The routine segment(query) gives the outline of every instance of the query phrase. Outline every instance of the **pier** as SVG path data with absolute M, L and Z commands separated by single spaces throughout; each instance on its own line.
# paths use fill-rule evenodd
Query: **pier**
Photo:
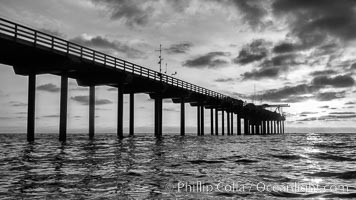
M 123 138 L 123 95 L 129 95 L 129 136 L 134 135 L 135 120 L 134 111 L 135 94 L 140 93 L 148 94 L 154 101 L 154 137 L 162 137 L 162 124 L 163 114 L 162 105 L 164 99 L 172 99 L 173 103 L 180 104 L 180 135 L 185 136 L 185 105 L 189 104 L 197 109 L 197 136 L 205 136 L 204 111 L 210 112 L 210 135 L 251 135 L 284 134 L 284 124 L 285 118 L 282 114 L 265 109 L 265 106 L 259 106 L 213 91 L 124 60 L 97 51 L 7 20 L 0 18 L 0 63 L 12 66 L 17 75 L 28 76 L 28 101 L 27 124 L 27 141 L 35 141 L 35 112 L 36 76 L 43 74 L 49 74 L 61 76 L 60 102 L 59 141 L 66 141 L 67 135 L 68 78 L 75 79 L 80 86 L 89 87 L 89 138 L 93 139 L 95 135 L 95 87 L 103 85 L 118 88 L 117 123 L 117 138 Z M 219 120 L 219 111 L 222 115 Z M 221 131 L 219 134 L 219 126 L 221 126 Z

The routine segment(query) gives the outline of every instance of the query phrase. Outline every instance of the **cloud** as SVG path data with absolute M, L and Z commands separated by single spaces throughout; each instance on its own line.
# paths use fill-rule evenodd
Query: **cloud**
M 26 103 L 16 101 L 12 101 L 10 102 L 11 106 L 16 107 L 23 107 L 29 105 Z
M 2 97 L 9 96 L 7 95 L 6 95 L 1 89 L 0 92 L 0 96 Z
M 173 44 L 166 49 L 165 49 L 168 54 L 182 54 L 186 53 L 190 50 L 193 45 L 192 43 L 188 42 L 182 42 L 184 43 Z
M 73 96 L 75 97 L 71 97 L 71 99 L 82 104 L 83 105 L 89 105 L 89 96 Z M 96 105 L 103 105 L 112 104 L 112 101 L 105 99 L 96 99 L 95 102 Z
M 87 87 L 77 86 L 74 88 L 70 88 L 70 90 L 75 91 L 89 91 L 89 88 Z
M 326 39 L 326 36 L 316 34 L 316 35 L 309 36 L 306 38 L 297 38 L 295 42 L 283 41 L 274 46 L 272 51 L 277 54 L 291 53 L 299 51 L 307 50 L 313 47 L 317 47 L 313 53 L 319 56 L 331 54 L 337 51 L 340 47 L 336 44 L 332 42 L 327 43 Z M 326 42 L 326 44 L 323 44 L 323 42 Z
M 57 86 L 51 83 L 47 84 L 41 85 L 37 87 L 38 90 L 43 91 L 54 93 L 56 93 L 60 91 L 60 88 Z
M 259 65 L 259 69 L 253 69 L 253 70 L 249 72 L 245 72 L 245 73 L 241 75 L 245 80 L 249 79 L 258 80 L 266 78 L 277 78 L 282 72 L 286 72 L 289 71 L 292 66 L 303 64 L 304 62 L 299 59 L 299 54 L 282 54 L 284 55 L 279 55 L 275 56 L 270 59 L 266 59 Z
M 302 53 L 309 66 L 317 65 L 324 65 L 324 61 L 328 67 L 335 67 L 339 66 L 338 62 L 342 62 L 340 58 L 345 54 L 346 47 L 349 42 L 356 39 L 356 35 L 354 31 L 356 27 L 356 13 L 355 11 L 356 1 L 350 0 L 342 0 L 338 1 L 328 0 L 315 0 L 311 1 L 307 0 L 273 0 L 271 6 L 272 14 L 276 20 L 284 21 L 288 29 L 289 29 L 285 40 L 280 42 L 273 48 L 273 52 L 278 54 L 295 52 L 299 51 L 303 51 Z M 332 74 L 324 74 L 328 75 Z
M 107 87 L 107 91 L 112 92 L 117 92 L 118 90 L 118 88 L 112 87 L 108 88 Z
M 331 0 L 316 0 L 312 1 L 308 0 L 277 0 L 272 4 L 272 8 L 275 15 L 284 15 L 288 16 L 287 21 L 293 33 L 303 40 L 305 41 L 317 35 L 325 36 L 330 35 L 343 40 L 348 40 L 356 38 L 354 31 L 356 27 L 356 16 L 354 9 L 356 2 L 348 0 L 341 0 L 337 1 Z
M 108 39 L 104 37 L 100 36 L 89 37 L 89 36 L 82 35 L 71 39 L 70 41 L 81 45 L 93 48 L 96 48 L 104 50 L 109 50 L 121 53 L 125 55 L 130 58 L 140 58 L 144 57 L 145 53 L 141 51 L 126 44 L 116 40 L 115 41 L 111 41 Z
M 151 1 L 128 0 L 92 0 L 96 5 L 103 6 L 110 12 L 110 16 L 112 20 L 123 20 L 125 24 L 131 27 L 142 26 L 147 24 L 148 23 L 154 9 L 153 8 L 150 4 Z
M 351 70 L 356 70 L 356 63 L 353 63 L 350 67 Z
M 219 78 L 214 80 L 216 82 L 232 82 L 237 80 L 233 78 Z
M 268 42 L 262 39 L 252 41 L 250 44 L 245 45 L 239 53 L 239 54 L 233 61 L 234 63 L 243 65 L 251 63 L 257 61 L 259 61 L 266 57 L 268 53 L 268 51 L 267 47 L 269 44 Z
M 41 28 L 43 29 L 39 29 L 39 31 L 46 33 L 50 35 L 56 36 L 59 37 L 65 37 L 65 34 L 57 30 L 50 29 L 46 28 Z
M 345 98 L 346 94 L 345 90 L 340 92 L 323 92 L 319 93 L 316 95 L 316 99 L 320 101 L 329 101 L 337 99 Z
M 264 1 L 254 0 L 232 0 L 228 1 L 230 2 L 237 7 L 239 11 L 242 15 L 244 23 L 245 22 L 253 28 L 261 27 L 263 28 L 266 24 L 263 19 L 267 14 L 267 12 L 262 3 L 260 3 Z
M 346 102 L 345 105 L 355 105 L 356 103 L 356 102 L 350 101 L 351 102 Z
M 294 86 L 286 86 L 282 88 L 278 89 L 267 90 L 256 96 L 257 99 L 262 99 L 267 101 L 278 102 L 290 102 L 292 103 L 305 101 L 311 99 L 315 99 L 319 101 L 332 101 L 330 100 L 345 98 L 346 94 L 346 91 L 332 92 L 323 92 L 319 91 L 324 88 L 326 86 L 324 85 L 315 85 L 312 83 L 310 84 L 301 84 Z
M 313 117 L 296 120 L 299 121 L 336 121 L 348 119 L 354 119 L 356 118 L 356 114 L 340 114 L 336 115 L 326 115 L 318 117 Z
M 179 110 L 172 108 L 163 108 L 164 111 L 171 112 L 179 112 Z
M 278 89 L 267 90 L 261 94 L 257 95 L 257 98 L 260 99 L 262 98 L 263 100 L 277 102 L 299 102 L 309 98 L 301 95 L 305 95 L 310 94 L 320 91 L 318 90 L 321 88 L 306 84 L 298 84 L 300 85 L 292 86 L 286 86 L 282 88 Z
M 293 53 L 291 54 L 287 54 L 279 55 L 272 57 L 273 58 L 269 60 L 265 60 L 261 65 L 261 67 L 283 67 L 286 69 L 290 68 L 288 67 L 290 66 L 303 64 L 304 62 L 301 61 L 299 57 L 301 56 L 298 54 Z
M 329 106 L 325 105 L 327 106 L 321 106 L 318 108 L 324 108 L 325 109 L 331 107 Z
M 222 58 L 230 55 L 230 53 L 226 52 L 209 52 L 209 53 L 197 57 L 193 59 L 188 60 L 183 63 L 183 66 L 194 68 L 213 68 L 221 66 L 227 64 L 228 62 Z
M 288 53 L 296 51 L 299 48 L 294 44 L 286 42 L 282 42 L 284 43 L 281 43 L 277 45 L 273 48 L 273 52 L 276 53 Z
M 244 77 L 242 78 L 244 79 L 248 79 L 259 80 L 265 78 L 274 78 L 279 76 L 280 70 L 279 68 L 261 68 L 263 69 L 254 70 L 250 72 L 246 72 L 240 76 Z
M 318 112 L 303 112 L 299 114 L 304 115 L 318 114 Z
M 320 71 L 315 71 L 309 74 L 312 76 L 322 76 L 329 75 L 333 75 L 337 73 L 335 70 L 324 70 Z
M 42 118 L 58 118 L 61 116 L 57 115 L 45 115 L 47 116 L 42 116 Z
M 337 115 L 351 115 L 356 114 L 355 112 L 332 112 L 328 114 Z
M 332 78 L 325 76 L 320 76 L 316 77 L 312 80 L 312 84 L 316 86 L 331 86 L 337 88 L 352 87 L 355 83 L 354 79 L 351 76 L 347 75 L 340 75 Z

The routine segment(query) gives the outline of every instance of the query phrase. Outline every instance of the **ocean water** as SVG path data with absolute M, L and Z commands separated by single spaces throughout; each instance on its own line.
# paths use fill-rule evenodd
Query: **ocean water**
M 0 199 L 240 199 L 306 199 L 344 199 L 356 198 L 356 134 L 330 134 L 309 133 L 305 134 L 270 135 L 266 136 L 189 136 L 183 137 L 165 134 L 159 141 L 150 134 L 126 138 L 120 141 L 116 139 L 114 134 L 98 134 L 91 142 L 85 134 L 69 134 L 67 143 L 61 144 L 57 139 L 57 134 L 39 134 L 34 144 L 26 143 L 25 134 L 0 134 Z

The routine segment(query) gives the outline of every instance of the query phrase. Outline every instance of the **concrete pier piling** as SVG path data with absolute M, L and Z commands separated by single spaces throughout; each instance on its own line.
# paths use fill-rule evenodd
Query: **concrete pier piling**
M 89 91 L 89 138 L 92 139 L 94 138 L 95 128 L 95 86 L 90 86 Z
M 237 119 L 237 135 L 241 135 L 241 119 L 240 114 L 238 114 Z
M 219 121 L 218 112 L 218 108 L 215 108 L 215 134 L 216 136 L 219 135 Z
M 180 105 L 181 107 L 180 124 L 180 135 L 183 136 L 185 135 L 185 101 L 184 96 L 182 99 L 181 97 L 181 101 Z
M 201 110 L 200 112 L 201 108 L 200 106 L 197 106 L 197 135 L 200 136 L 201 134 Z
M 249 135 L 249 126 L 248 121 L 245 117 L 244 119 L 244 135 Z
M 230 128 L 231 130 L 230 121 L 231 123 L 230 118 L 230 114 L 227 110 L 226 116 L 227 114 L 227 135 L 230 135 L 231 133 Z
M 159 138 L 162 137 L 162 105 L 162 98 L 159 94 L 155 99 L 155 137 Z
M 68 76 L 65 72 L 65 74 L 62 74 L 61 79 L 60 99 L 60 114 L 59 137 L 59 141 L 66 141 L 67 127 L 67 113 L 68 95 Z
M 35 128 L 35 106 L 36 88 L 36 74 L 34 73 L 30 73 L 28 77 L 28 103 L 27 122 L 27 141 L 31 142 L 34 141 L 35 137 L 34 138 Z
M 118 100 L 117 107 L 118 105 L 117 116 L 117 137 L 120 139 L 124 138 L 123 137 L 123 103 L 124 105 L 123 98 L 124 93 L 123 88 L 123 87 L 124 86 L 120 85 L 118 87 Z
M 129 99 L 130 103 L 129 108 L 130 108 L 129 111 L 129 135 L 132 136 L 134 135 L 134 93 L 130 93 Z
M 234 113 L 233 112 L 229 113 L 231 114 L 231 121 L 230 125 L 231 125 L 230 131 L 230 135 L 233 135 L 234 131 Z
M 201 111 L 200 117 L 201 117 L 200 121 L 201 125 L 199 126 L 201 126 L 200 131 L 201 131 L 200 136 L 204 136 L 205 126 L 204 111 L 204 106 L 201 106 L 200 112 Z
M 225 135 L 225 129 L 224 131 L 225 127 L 225 121 L 224 114 L 224 110 L 222 110 L 222 115 L 221 116 L 222 120 L 221 118 L 222 125 L 221 123 L 222 126 L 221 131 L 221 135 Z
M 211 132 L 210 130 L 212 136 L 213 134 L 214 136 L 214 109 L 212 108 L 210 108 L 210 124 Z

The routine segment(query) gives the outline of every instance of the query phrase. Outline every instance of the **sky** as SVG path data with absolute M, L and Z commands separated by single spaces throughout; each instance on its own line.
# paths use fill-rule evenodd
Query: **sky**
M 281 104 L 288 103 L 291 107 L 283 109 L 287 118 L 286 125 L 287 132 L 356 132 L 356 90 L 355 86 L 356 70 L 355 46 L 356 38 L 356 2 L 351 0 L 172 0 L 38 0 L 34 1 L 0 0 L 0 16 L 77 43 L 158 71 L 158 47 L 162 44 L 163 67 L 161 71 L 178 78 L 245 101 L 257 104 Z M 27 111 L 27 77 L 16 75 L 12 67 L 0 64 L 0 132 L 25 132 Z M 52 75 L 38 75 L 37 80 L 36 107 L 36 132 L 58 132 L 60 77 Z M 88 88 L 78 86 L 75 79 L 69 81 L 68 128 L 70 132 L 86 132 L 88 128 Z M 96 99 L 96 131 L 101 132 L 115 132 L 117 115 L 117 89 L 98 85 Z M 153 132 L 153 102 L 147 94 L 135 94 L 135 124 L 137 132 Z M 163 127 L 165 132 L 178 132 L 180 107 L 169 100 L 164 100 Z M 186 123 L 188 131 L 194 132 L 196 125 L 196 109 L 186 105 Z M 125 95 L 124 118 L 124 125 L 127 132 L 128 120 L 128 97 Z M 206 129 L 209 125 L 209 113 L 205 112 Z

